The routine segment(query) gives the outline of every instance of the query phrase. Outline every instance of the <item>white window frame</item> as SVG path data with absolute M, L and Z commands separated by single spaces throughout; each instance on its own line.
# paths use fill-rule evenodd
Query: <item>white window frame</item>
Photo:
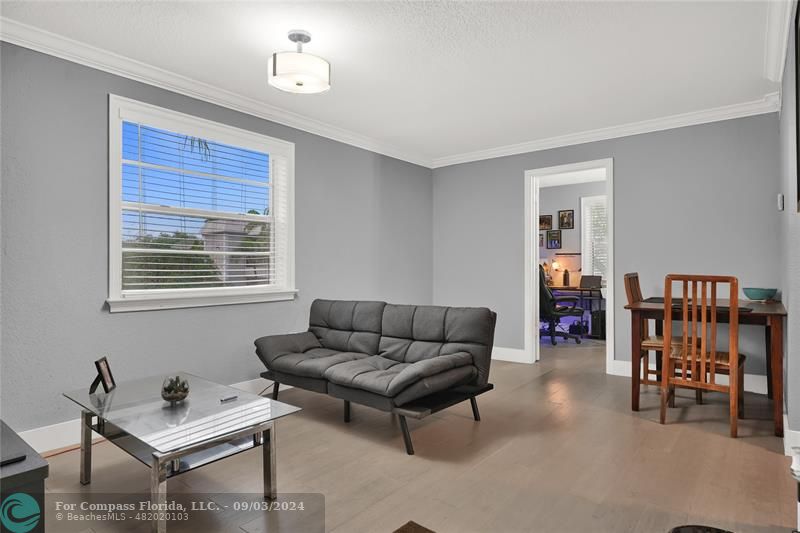
M 590 258 L 591 254 L 589 249 L 591 239 L 587 238 L 584 231 L 584 227 L 587 222 L 586 218 L 587 208 L 590 204 L 599 202 L 602 199 L 606 206 L 606 211 L 608 214 L 608 197 L 605 193 L 601 195 L 585 196 L 580 198 L 581 228 L 581 270 L 582 274 L 589 272 L 593 275 L 594 273 L 591 269 Z M 602 278 L 602 281 L 607 281 L 608 271 Z
M 294 229 L 294 143 L 289 142 L 162 108 L 115 95 L 109 94 L 109 283 L 107 302 L 110 312 L 139 311 L 289 300 L 294 299 L 298 291 L 295 287 Z M 287 168 L 285 180 L 272 181 L 273 197 L 277 194 L 276 187 L 283 187 L 284 211 L 271 213 L 285 225 L 285 241 L 274 245 L 283 249 L 285 272 L 280 286 L 217 287 L 209 288 L 181 289 L 122 290 L 122 244 L 121 229 L 122 207 L 122 121 L 133 122 L 269 154 L 271 159 L 275 157 L 285 158 Z

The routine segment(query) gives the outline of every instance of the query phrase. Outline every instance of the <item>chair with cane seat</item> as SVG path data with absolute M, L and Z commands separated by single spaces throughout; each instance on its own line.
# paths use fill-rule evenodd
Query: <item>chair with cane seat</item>
M 668 403 L 674 402 L 675 387 L 682 387 L 702 391 L 722 392 L 729 395 L 730 425 L 730 436 L 736 438 L 738 429 L 738 419 L 743 413 L 743 384 L 745 356 L 738 351 L 738 278 L 729 276 L 687 275 L 671 274 L 665 277 L 664 302 L 664 341 L 662 349 L 661 401 L 660 422 L 665 424 Z M 717 317 L 720 312 L 728 314 L 728 351 L 717 350 Z M 674 329 L 673 312 L 677 312 L 683 323 L 679 346 L 676 350 L 666 339 L 670 339 Z M 729 297 L 727 310 L 717 304 L 718 286 L 728 284 Z M 674 284 L 681 284 L 681 296 L 673 300 L 672 292 Z M 728 384 L 717 383 L 716 377 L 720 374 L 728 374 Z M 673 301 L 680 304 L 673 308 Z

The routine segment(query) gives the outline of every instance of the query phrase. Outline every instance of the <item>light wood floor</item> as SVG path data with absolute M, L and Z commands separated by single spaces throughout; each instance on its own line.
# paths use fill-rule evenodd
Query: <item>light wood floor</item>
M 795 524 L 796 487 L 789 474 L 789 459 L 782 454 L 782 441 L 772 436 L 768 405 L 761 396 L 746 394 L 747 419 L 739 423 L 740 439 L 729 439 L 725 396 L 708 394 L 706 405 L 696 406 L 691 392 L 682 392 L 664 427 L 658 423 L 658 391 L 645 388 L 639 414 L 629 411 L 629 379 L 604 374 L 604 346 L 589 343 L 544 348 L 543 360 L 535 365 L 493 362 L 491 378 L 497 389 L 479 398 L 482 422 L 473 422 L 468 402 L 421 421 L 409 421 L 417 455 L 405 455 L 397 421 L 393 416 L 354 404 L 352 423 L 343 424 L 341 401 L 297 389 L 282 392 L 281 399 L 305 410 L 278 423 L 278 485 L 281 492 L 320 492 L 326 497 L 325 530 L 339 532 L 390 532 L 410 519 L 439 533 L 504 531 L 579 532 L 666 532 L 678 524 L 701 523 L 740 532 L 785 532 Z M 82 489 L 78 483 L 78 451 L 51 457 L 48 491 L 149 491 L 149 470 L 109 443 L 96 444 L 92 485 Z M 260 488 L 261 451 L 251 451 L 170 480 L 168 491 L 258 492 Z M 200 528 L 209 531 L 246 531 L 265 530 L 232 515 Z M 113 527 L 86 524 L 84 531 L 116 531 Z

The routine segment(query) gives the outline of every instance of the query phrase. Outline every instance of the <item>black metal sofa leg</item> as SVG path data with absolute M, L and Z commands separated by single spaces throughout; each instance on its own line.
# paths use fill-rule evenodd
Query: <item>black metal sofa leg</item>
M 280 383 L 276 381 L 275 383 L 274 381 L 274 385 L 272 393 L 272 398 L 273 400 L 277 400 L 278 398 Z
M 476 399 L 475 397 L 471 397 L 470 400 L 471 405 L 474 419 L 476 421 L 480 421 L 480 415 Z
M 351 406 L 350 401 L 346 400 L 344 400 L 344 421 L 345 423 L 349 423 L 351 419 Z
M 401 415 L 398 415 L 399 420 L 403 436 L 403 438 L 407 454 L 410 455 L 414 455 L 414 451 L 409 430 L 405 416 Z

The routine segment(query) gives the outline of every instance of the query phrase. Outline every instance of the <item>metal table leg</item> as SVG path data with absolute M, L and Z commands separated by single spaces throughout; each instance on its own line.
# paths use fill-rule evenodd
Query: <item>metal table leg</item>
M 154 454 L 152 459 L 151 468 L 151 502 L 154 508 L 151 510 L 153 513 L 153 519 L 151 522 L 151 531 L 154 533 L 166 533 L 166 520 L 165 514 L 160 510 L 164 509 L 166 502 L 166 491 L 167 487 L 166 474 L 166 462 L 162 461 L 161 457 Z
M 80 483 L 85 486 L 91 482 L 92 443 L 92 429 L 91 427 L 93 415 L 90 411 L 83 411 L 81 419 L 82 424 L 81 433 L 81 443 L 80 447 L 81 451 L 80 460 Z
M 274 422 L 270 428 L 262 432 L 263 477 L 264 491 L 264 498 L 274 500 L 277 496 L 276 469 L 276 444 L 275 425 Z

